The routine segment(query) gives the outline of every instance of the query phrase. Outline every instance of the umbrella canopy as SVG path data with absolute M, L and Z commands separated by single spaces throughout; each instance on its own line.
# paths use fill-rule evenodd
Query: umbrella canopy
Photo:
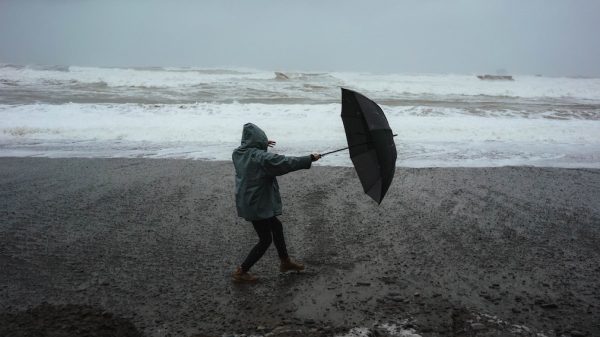
M 342 88 L 342 108 L 341 115 L 344 126 L 351 158 L 365 193 L 377 202 L 381 203 L 394 177 L 397 154 L 392 131 L 382 110 L 377 104 L 360 93 Z

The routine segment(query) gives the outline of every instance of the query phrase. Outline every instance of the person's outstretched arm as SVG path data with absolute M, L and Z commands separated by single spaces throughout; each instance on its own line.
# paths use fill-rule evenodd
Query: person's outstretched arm
M 320 155 L 316 153 L 310 155 L 297 157 L 287 156 L 266 152 L 262 156 L 261 161 L 261 165 L 268 175 L 277 176 L 283 175 L 287 173 L 302 169 L 309 169 L 313 161 L 320 159 Z

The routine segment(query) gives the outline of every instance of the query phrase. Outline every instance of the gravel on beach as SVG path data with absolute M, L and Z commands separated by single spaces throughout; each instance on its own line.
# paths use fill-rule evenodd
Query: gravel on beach
M 250 224 L 236 216 L 233 193 L 234 177 L 232 163 L 187 160 L 0 158 L 0 336 L 220 336 L 224 335 L 315 336 L 347 335 L 392 336 L 557 336 L 600 336 L 600 170 L 523 167 L 473 168 L 400 168 L 384 201 L 379 206 L 363 193 L 353 168 L 318 166 L 278 178 L 284 205 L 282 221 L 290 254 L 307 265 L 306 272 L 280 274 L 274 246 L 252 270 L 260 279 L 256 285 L 234 284 L 229 276 L 258 239 Z

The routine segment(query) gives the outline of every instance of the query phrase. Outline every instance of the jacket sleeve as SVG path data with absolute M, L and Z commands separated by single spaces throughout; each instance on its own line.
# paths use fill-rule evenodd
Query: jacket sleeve
M 309 169 L 312 163 L 311 156 L 294 157 L 281 155 L 265 152 L 261 157 L 261 165 L 267 174 L 273 176 L 279 176 L 291 172 L 302 169 Z

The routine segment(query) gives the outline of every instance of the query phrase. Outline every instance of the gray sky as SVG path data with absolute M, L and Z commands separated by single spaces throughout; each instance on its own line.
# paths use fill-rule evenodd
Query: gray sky
M 0 0 L 0 63 L 108 66 L 194 66 L 205 67 L 236 66 L 278 70 L 303 70 L 390 72 L 495 73 L 500 67 L 517 74 L 573 75 L 600 76 L 600 0 L 420 0 L 406 1 L 304 0 L 226 0 L 204 1 L 164 0 Z

